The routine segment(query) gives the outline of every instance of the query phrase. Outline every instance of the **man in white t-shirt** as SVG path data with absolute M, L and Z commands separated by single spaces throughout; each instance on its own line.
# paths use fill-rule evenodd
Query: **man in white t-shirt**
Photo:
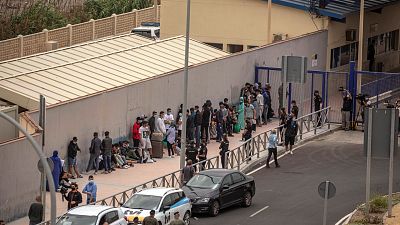
M 257 96 L 256 97 L 257 102 L 259 106 L 258 108 L 259 112 L 257 112 L 258 117 L 257 120 L 258 125 L 261 127 L 262 122 L 262 118 L 264 109 L 264 98 L 262 94 L 261 93 L 260 89 L 257 89 L 256 92 Z
M 152 147 L 150 137 L 150 131 L 149 126 L 147 121 L 143 121 L 142 124 L 143 125 L 139 128 L 140 140 L 140 148 L 141 148 L 143 152 L 142 153 L 143 159 L 147 152 L 148 151 L 151 159 L 152 153 Z
M 166 133 L 166 129 L 164 121 L 164 113 L 165 112 L 161 111 L 159 116 L 156 120 L 155 127 L 155 132 L 160 133 L 162 133 L 164 136 Z
M 174 117 L 172 113 L 171 114 L 171 109 L 169 108 L 167 109 L 167 113 L 164 117 L 164 121 L 166 130 L 168 130 L 170 126 L 174 121 Z

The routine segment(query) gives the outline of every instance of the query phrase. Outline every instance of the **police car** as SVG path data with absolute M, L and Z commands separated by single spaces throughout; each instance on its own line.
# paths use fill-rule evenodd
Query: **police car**
M 94 225 L 102 225 L 106 222 L 111 225 L 126 225 L 128 224 L 121 209 L 115 208 L 109 206 L 97 205 L 87 205 L 83 206 L 75 207 L 62 216 L 57 220 L 56 225 L 83 225 L 87 224 Z
M 149 189 L 146 189 L 136 193 L 122 205 L 121 209 L 125 215 L 126 218 L 129 224 L 132 224 L 135 217 L 138 217 L 140 224 L 145 217 L 149 216 L 151 210 L 155 210 L 155 217 L 158 221 L 160 225 L 165 225 L 169 224 L 171 220 L 173 220 L 175 212 L 179 212 L 182 217 L 181 218 L 185 223 L 186 225 L 190 225 L 191 208 L 191 204 L 190 199 L 186 197 L 184 192 L 180 189 L 172 188 L 153 188 Z

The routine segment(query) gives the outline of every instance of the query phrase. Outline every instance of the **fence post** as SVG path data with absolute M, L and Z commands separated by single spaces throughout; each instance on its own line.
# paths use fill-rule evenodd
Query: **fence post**
M 220 156 L 218 155 L 216 159 L 217 159 L 216 166 L 216 168 L 219 168 Z
M 311 126 L 310 128 L 312 117 L 312 115 L 310 115 L 308 119 L 308 125 L 307 132 L 310 132 Z
M 327 110 L 327 115 L 328 129 L 329 131 L 331 128 L 331 121 L 330 123 L 331 119 L 330 116 L 331 118 L 330 108 L 330 106 Z
M 314 136 L 316 134 L 318 123 L 318 116 L 314 116 Z
M 48 41 L 48 30 L 47 29 L 43 29 L 42 33 L 43 32 L 45 36 L 45 45 Z
M 96 20 L 92 19 L 90 21 L 92 24 L 92 40 L 95 40 L 96 29 L 95 28 L 95 21 Z
M 69 36 L 68 45 L 71 46 L 72 46 L 73 42 L 73 28 L 71 24 L 69 24 L 66 26 L 68 29 Z
M 113 19 L 114 17 L 114 23 L 113 21 L 114 25 L 113 34 L 115 36 L 117 33 L 117 16 L 114 12 L 114 14 L 112 14 Z
M 261 157 L 260 156 L 260 141 L 261 137 L 259 136 L 258 135 L 257 142 L 257 158 Z
M 153 5 L 155 12 L 155 16 L 154 21 L 157 22 L 158 20 L 158 15 L 159 17 L 158 12 L 158 7 L 157 0 L 154 0 L 154 4 Z
M 300 118 L 300 140 L 304 139 L 303 138 L 303 118 Z
M 20 43 L 19 56 L 22 57 L 24 56 L 24 42 L 23 37 L 24 39 L 23 35 L 18 35 L 19 41 Z
M 223 168 L 228 169 L 227 166 L 228 168 L 228 154 L 230 153 L 226 152 L 223 157 L 224 157 L 224 162 L 223 166 L 222 164 Z
M 138 27 L 138 13 L 137 9 L 133 9 L 135 20 L 135 27 Z
M 240 160 L 241 156 L 241 150 L 240 152 L 241 147 L 239 147 L 238 150 L 237 165 L 238 163 L 238 170 L 240 170 L 240 164 L 241 158 Z

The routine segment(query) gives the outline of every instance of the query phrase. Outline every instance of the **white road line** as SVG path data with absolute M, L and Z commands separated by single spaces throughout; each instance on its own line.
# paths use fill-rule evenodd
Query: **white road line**
M 250 215 L 250 217 L 253 217 L 263 211 L 267 209 L 268 208 L 270 207 L 268 206 L 267 206 L 263 208 L 254 213 L 255 214 Z
M 246 175 L 250 175 L 266 167 L 265 163 L 263 166 L 261 166 L 258 168 L 246 174 Z M 294 150 L 291 151 L 294 151 L 299 148 L 304 146 L 311 142 L 310 140 L 309 142 L 307 142 L 292 149 Z M 277 159 L 279 159 L 283 157 L 289 153 L 290 152 L 285 152 L 285 153 L 277 157 Z M 275 160 L 271 160 L 270 163 L 273 163 L 274 161 Z

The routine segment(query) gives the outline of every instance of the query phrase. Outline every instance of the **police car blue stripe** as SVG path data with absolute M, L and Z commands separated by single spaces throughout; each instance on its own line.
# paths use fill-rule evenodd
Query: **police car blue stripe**
M 172 204 L 171 208 L 175 208 L 185 204 L 188 204 L 190 201 L 190 199 L 186 197 L 184 198 L 173 205 Z

